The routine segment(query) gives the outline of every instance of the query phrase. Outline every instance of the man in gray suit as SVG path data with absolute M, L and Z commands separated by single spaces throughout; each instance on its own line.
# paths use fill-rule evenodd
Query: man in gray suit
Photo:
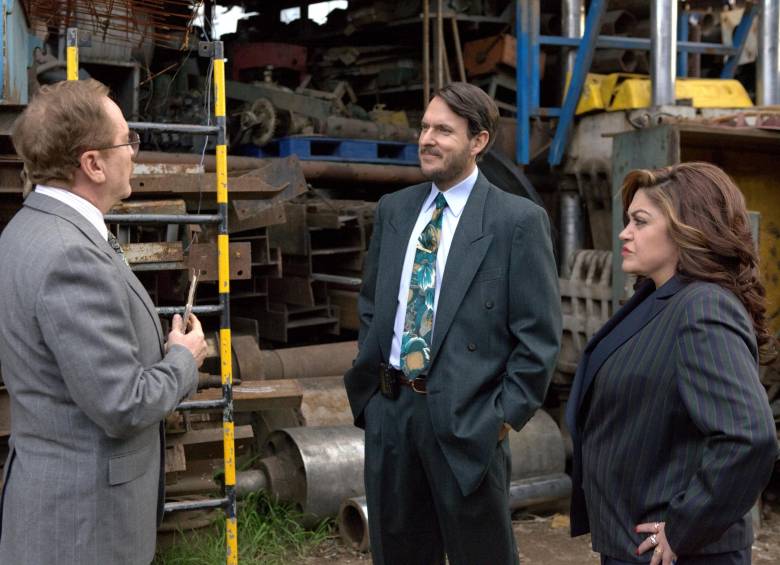
M 131 192 L 129 181 L 138 142 L 104 85 L 92 80 L 44 86 L 15 124 L 13 140 L 30 182 L 37 186 L 0 236 L 0 360 L 11 402 L 12 422 L 9 457 L 5 464 L 0 527 L 0 563 L 11 565 L 147 565 L 154 557 L 156 526 L 162 515 L 164 478 L 162 420 L 182 399 L 197 388 L 197 368 L 205 357 L 204 335 L 196 318 L 187 334 L 180 317 L 175 317 L 166 344 L 153 303 L 125 262 L 121 250 L 103 222 L 103 214 Z
M 529 201 L 495 188 L 478 169 L 476 162 L 492 143 L 498 119 L 496 104 L 479 88 L 455 82 L 434 95 L 423 117 L 419 145 L 422 172 L 431 181 L 382 197 L 376 209 L 374 231 L 365 264 L 359 302 L 361 324 L 358 356 L 344 378 L 356 425 L 366 428 L 365 474 L 372 554 L 376 565 L 405 565 L 443 563 L 445 552 L 452 565 L 504 565 L 518 562 L 508 504 L 510 465 L 507 428 L 521 429 L 543 401 L 560 344 L 561 326 L 558 284 L 546 212 Z

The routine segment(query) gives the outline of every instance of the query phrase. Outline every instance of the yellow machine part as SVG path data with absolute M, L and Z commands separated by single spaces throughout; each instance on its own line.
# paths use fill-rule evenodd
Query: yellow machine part
M 647 76 L 623 73 L 604 75 L 589 73 L 576 110 L 577 115 L 597 110 L 615 111 L 651 107 L 651 82 Z M 675 91 L 677 100 L 690 100 L 694 108 L 747 108 L 753 106 L 751 99 L 743 86 L 739 81 L 731 79 L 676 79 Z

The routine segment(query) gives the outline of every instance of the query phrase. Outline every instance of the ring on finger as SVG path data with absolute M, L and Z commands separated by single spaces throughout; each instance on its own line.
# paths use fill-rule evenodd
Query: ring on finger
M 657 546 L 658 544 L 658 542 L 656 534 L 652 534 L 649 538 L 651 543 L 653 546 Z

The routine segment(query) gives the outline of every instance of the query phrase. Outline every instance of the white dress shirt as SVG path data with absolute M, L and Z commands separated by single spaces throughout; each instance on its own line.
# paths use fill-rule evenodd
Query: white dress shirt
M 100 210 L 87 200 L 65 189 L 41 185 L 36 185 L 35 192 L 51 197 L 71 207 L 86 219 L 90 224 L 94 226 L 105 240 L 107 240 L 108 232 L 103 215 Z
M 409 289 L 416 251 L 416 245 L 421 232 L 430 221 L 435 208 L 434 201 L 438 194 L 442 193 L 448 203 L 442 214 L 442 228 L 436 260 L 435 293 L 434 298 L 434 323 L 431 339 L 435 330 L 435 314 L 438 303 L 442 281 L 449 251 L 460 217 L 479 174 L 479 169 L 475 166 L 473 172 L 465 179 L 445 192 L 441 192 L 433 182 L 429 195 L 424 202 L 408 243 L 399 285 L 397 307 L 394 324 L 394 330 L 389 361 L 394 368 L 400 368 L 400 353 L 405 322 Z

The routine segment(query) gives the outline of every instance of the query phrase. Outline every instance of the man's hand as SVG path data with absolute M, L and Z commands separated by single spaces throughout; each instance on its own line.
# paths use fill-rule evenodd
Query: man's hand
M 194 314 L 190 314 L 190 328 L 189 332 L 185 333 L 186 329 L 181 316 L 177 314 L 173 316 L 172 325 L 172 329 L 168 336 L 166 344 L 166 352 L 173 345 L 181 345 L 187 348 L 192 354 L 195 359 L 197 367 L 201 366 L 205 359 L 207 351 L 207 347 L 204 334 L 200 322 Z
M 498 442 L 500 442 L 504 440 L 511 428 L 511 425 L 505 422 L 499 432 L 498 438 Z

